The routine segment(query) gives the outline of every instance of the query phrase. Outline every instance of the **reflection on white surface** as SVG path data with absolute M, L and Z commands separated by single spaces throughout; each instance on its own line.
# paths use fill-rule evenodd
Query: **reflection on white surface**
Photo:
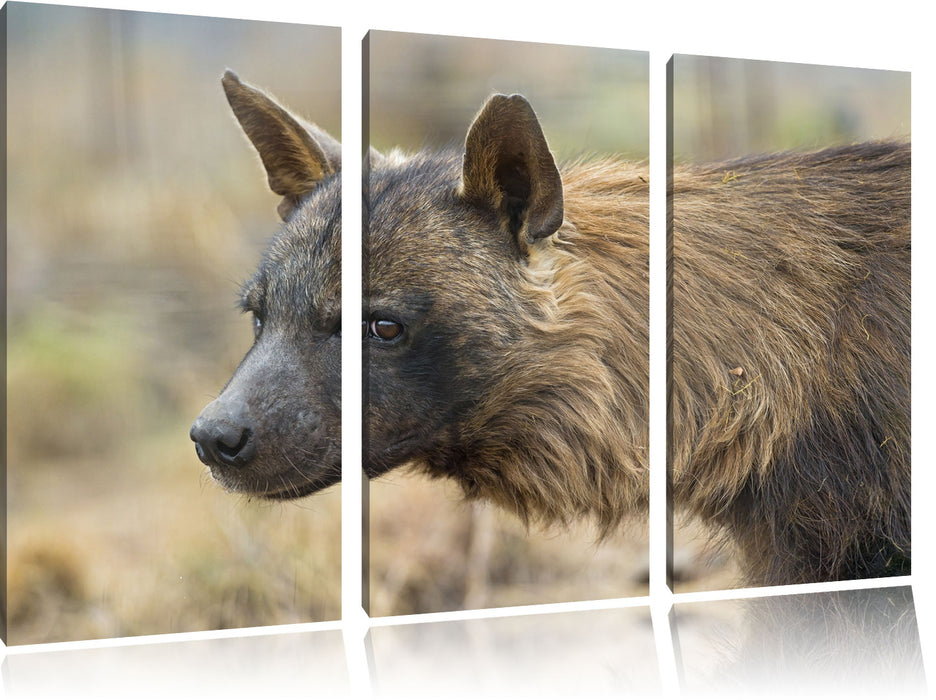
M 652 697 L 678 685 L 683 695 L 814 697 L 869 696 L 891 697 L 925 693 L 926 685 L 912 592 L 909 586 L 675 604 L 669 628 L 655 631 L 672 638 L 679 678 L 661 678 L 657 651 L 669 653 L 668 639 L 656 640 L 649 610 L 643 606 L 428 622 L 374 620 L 366 640 L 354 635 L 347 649 L 341 630 L 293 631 L 209 640 L 165 641 L 134 645 L 62 650 L 8 649 L 2 667 L 3 689 L 10 700 L 45 698 L 226 698 L 343 698 L 361 693 L 377 698 L 479 698 Z M 354 679 L 349 679 L 347 654 L 358 663 Z
M 92 698 L 96 699 L 222 697 L 226 700 L 293 697 L 328 698 L 348 696 L 349 686 L 342 636 L 340 631 L 316 631 L 234 638 L 146 644 L 131 646 L 28 653 L 8 653 L 3 665 L 3 683 L 9 700 L 67 698 Z
M 882 697 L 924 693 L 926 689 L 915 611 L 910 586 L 842 591 L 710 602 L 676 604 L 672 612 L 676 653 L 684 693 L 730 694 L 756 691 L 760 695 L 859 695 L 878 694 Z
M 490 697 L 509 697 L 513 698 L 638 696 L 659 693 L 660 682 L 650 614 L 647 608 L 614 609 L 401 625 L 372 628 L 369 639 L 374 696 L 381 697 L 485 698 Z

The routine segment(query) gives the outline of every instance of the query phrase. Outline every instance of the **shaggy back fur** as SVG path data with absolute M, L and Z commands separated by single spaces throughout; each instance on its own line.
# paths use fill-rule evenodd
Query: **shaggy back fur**
M 676 502 L 724 528 L 739 544 L 753 581 L 787 583 L 909 573 L 910 550 L 910 147 L 895 143 L 871 143 L 804 154 L 778 154 L 710 166 L 677 168 L 673 178 L 672 209 L 674 217 L 671 280 L 670 464 Z

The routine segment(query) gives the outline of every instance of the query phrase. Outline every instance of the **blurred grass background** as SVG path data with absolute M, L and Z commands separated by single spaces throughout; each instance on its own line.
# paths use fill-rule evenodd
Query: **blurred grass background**
M 464 503 L 456 486 L 398 470 L 370 484 L 370 613 L 376 616 L 632 596 L 647 593 L 648 547 L 646 520 L 642 515 L 626 529 L 599 545 L 591 523 L 581 523 L 567 530 L 534 527 L 528 532 L 517 519 L 489 505 Z M 629 160 L 646 160 L 649 150 L 648 55 L 640 52 L 371 31 L 368 81 L 370 145 L 385 153 L 396 146 L 411 153 L 425 147 L 461 146 L 473 117 L 493 92 L 524 94 L 537 113 L 550 146 L 558 160 L 614 154 Z
M 673 152 L 675 162 L 704 162 L 793 149 L 806 151 L 876 139 L 910 139 L 910 73 L 903 72 L 700 56 L 677 55 L 673 59 Z M 675 591 L 682 592 L 732 587 L 740 584 L 739 572 L 728 548 L 720 549 L 704 542 L 705 529 L 697 522 L 684 518 L 675 523 Z M 706 556 L 693 556 L 695 547 Z
M 269 504 L 223 493 L 197 459 L 187 433 L 192 420 L 221 389 L 251 343 L 251 323 L 234 308 L 238 286 L 253 270 L 267 239 L 277 229 L 276 196 L 268 191 L 262 166 L 231 115 L 219 82 L 227 66 L 340 137 L 339 30 L 305 26 L 13 3 L 8 6 L 7 365 L 8 643 L 19 644 L 336 619 L 340 600 L 340 515 L 338 490 L 299 503 Z
M 676 161 L 710 161 L 791 149 L 809 150 L 875 139 L 910 139 L 910 74 L 905 72 L 713 57 L 678 55 L 673 58 L 673 148 Z
M 630 160 L 646 160 L 649 150 L 649 104 L 648 57 L 646 53 L 597 48 L 374 31 L 369 33 L 371 61 L 366 76 L 370 102 L 370 145 L 383 152 L 397 146 L 412 152 L 424 147 L 462 146 L 469 124 L 491 94 L 498 92 L 506 94 L 521 93 L 530 101 L 540 120 L 551 149 L 558 159 L 617 154 Z

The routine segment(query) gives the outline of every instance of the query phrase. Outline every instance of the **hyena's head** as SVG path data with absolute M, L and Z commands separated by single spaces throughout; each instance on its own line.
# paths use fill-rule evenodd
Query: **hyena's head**
M 446 154 L 386 155 L 371 152 L 365 210 L 368 233 L 366 240 L 364 333 L 366 370 L 366 471 L 371 478 L 410 461 L 440 476 L 465 477 L 464 467 L 477 468 L 483 457 L 472 452 L 470 434 L 485 404 L 518 374 L 539 372 L 536 355 L 515 363 L 532 325 L 544 320 L 535 285 L 537 274 L 548 275 L 551 245 L 544 240 L 559 229 L 563 220 L 563 195 L 561 178 L 533 110 L 522 96 L 495 95 L 485 104 L 468 131 L 464 150 Z M 510 451 L 511 435 L 502 435 L 501 446 Z M 533 420 L 532 416 L 517 416 L 518 421 Z
M 213 476 L 228 489 L 272 498 L 290 498 L 306 495 L 340 480 L 340 144 L 319 129 L 295 117 L 262 92 L 241 82 L 233 73 L 227 72 L 222 81 L 227 98 L 240 124 L 261 157 L 272 190 L 283 197 L 278 210 L 284 222 L 264 256 L 255 275 L 243 286 L 241 308 L 254 316 L 255 342 L 218 398 L 209 404 L 195 421 L 190 434 L 200 459 L 210 467 Z

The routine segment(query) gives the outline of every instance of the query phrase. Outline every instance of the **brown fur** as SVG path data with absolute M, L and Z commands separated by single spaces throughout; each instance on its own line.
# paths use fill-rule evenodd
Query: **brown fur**
M 648 305 L 648 187 L 645 168 L 613 160 L 570 163 L 557 172 L 533 111 L 522 97 L 494 96 L 469 129 L 464 157 L 460 153 L 372 154 L 366 208 L 368 212 L 366 318 L 393 317 L 407 327 L 402 342 L 395 346 L 367 339 L 367 471 L 371 477 L 407 463 L 436 477 L 455 478 L 469 496 L 489 499 L 527 519 L 565 522 L 592 515 L 606 533 L 628 515 L 644 514 L 647 501 Z
M 523 514 L 566 522 L 575 516 L 594 515 L 603 531 L 608 532 L 626 516 L 644 512 L 648 495 L 647 451 L 648 439 L 648 186 L 644 168 L 611 160 L 573 164 L 562 168 L 566 217 L 555 237 L 532 251 L 525 272 L 528 298 L 534 302 L 525 321 L 530 326 L 503 358 L 491 358 L 490 371 L 500 380 L 479 405 L 462 438 L 472 461 L 464 477 L 469 493 L 487 497 Z
M 808 154 L 780 154 L 710 166 L 677 168 L 673 176 L 673 228 L 671 282 L 670 466 L 676 502 L 724 528 L 738 542 L 753 581 L 772 583 L 802 582 L 909 572 L 910 399 L 910 149 L 906 144 L 872 143 Z
M 811 154 L 781 154 L 704 167 L 680 167 L 673 174 L 674 245 L 670 271 L 669 463 L 676 504 L 715 525 L 739 544 L 751 583 L 785 583 L 907 573 L 909 563 L 909 146 L 869 144 Z M 472 188 L 458 184 L 458 160 L 425 153 L 376 161 L 371 183 L 370 308 L 406 307 L 407 299 L 425 300 L 418 316 L 443 352 L 431 354 L 408 375 L 381 357 L 369 366 L 372 385 L 395 370 L 399 391 L 431 373 L 442 400 L 437 411 L 393 410 L 381 396 L 368 403 L 369 425 L 375 434 L 418 434 L 429 415 L 440 412 L 442 422 L 403 454 L 371 449 L 371 476 L 408 461 L 433 476 L 457 479 L 469 496 L 491 499 L 523 517 L 563 522 L 590 514 L 606 532 L 647 504 L 647 372 L 648 366 L 647 169 L 611 160 L 562 167 L 563 224 L 556 231 L 530 236 L 528 221 L 511 218 L 496 180 L 509 147 L 473 149 L 469 131 L 462 182 L 486 164 L 486 197 L 481 204 L 461 200 Z M 428 384 L 401 403 L 434 402 Z M 500 136 L 510 130 L 480 117 L 476 121 Z M 549 212 L 549 197 L 524 211 Z M 479 206 L 494 219 L 475 219 Z

